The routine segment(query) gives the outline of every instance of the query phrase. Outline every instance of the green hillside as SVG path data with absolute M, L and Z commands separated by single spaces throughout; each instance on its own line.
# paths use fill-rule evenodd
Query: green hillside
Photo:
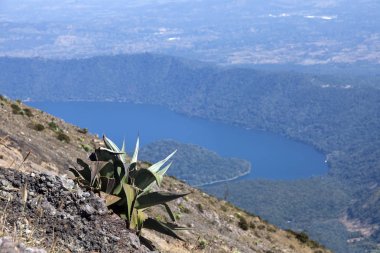
M 166 154 L 170 153 L 173 150 L 177 150 L 176 155 L 173 159 L 173 165 L 171 166 L 171 170 L 168 174 L 180 179 L 193 186 L 197 186 L 230 180 L 249 173 L 251 166 L 249 162 L 241 159 L 233 158 L 227 158 L 221 157 L 216 153 L 196 145 L 186 144 L 171 140 L 162 140 L 151 143 L 142 148 L 140 157 L 144 160 L 151 161 L 157 161 Z

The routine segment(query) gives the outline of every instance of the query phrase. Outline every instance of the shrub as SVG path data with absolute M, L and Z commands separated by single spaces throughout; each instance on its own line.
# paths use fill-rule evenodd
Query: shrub
M 61 130 L 58 126 L 54 121 L 52 121 L 48 123 L 49 129 L 50 129 L 56 132 L 60 132 Z
M 196 203 L 196 206 L 199 212 L 203 213 L 204 212 L 202 204 L 198 203 L 197 205 Z
M 294 235 L 296 239 L 302 243 L 303 243 L 307 245 L 312 248 L 315 248 L 322 247 L 319 243 L 315 241 L 310 239 L 308 235 L 304 232 L 297 232 L 290 230 L 286 230 L 289 232 Z
M 63 133 L 58 133 L 57 138 L 58 140 L 68 143 L 70 142 L 70 137 L 67 135 Z
M 88 129 L 86 128 L 81 128 L 76 130 L 78 131 L 78 132 L 83 134 L 87 134 L 88 133 Z
M 202 239 L 201 238 L 198 242 L 198 247 L 197 248 L 202 250 L 205 249 L 208 243 L 206 240 Z
M 239 225 L 240 228 L 246 231 L 247 229 L 248 231 L 249 227 L 247 220 L 242 216 L 240 216 L 238 225 Z
M 11 106 L 13 114 L 22 114 L 22 111 L 19 105 L 15 104 L 11 104 Z
M 29 117 L 33 117 L 34 116 L 32 112 L 29 108 L 24 108 L 23 110 L 24 114 L 28 116 Z
M 43 131 L 45 129 L 44 125 L 43 125 L 39 123 L 33 125 L 33 129 L 37 131 Z
M 182 204 L 181 204 L 177 207 L 179 207 L 181 213 L 187 213 L 187 214 L 191 213 L 190 209 L 189 209 Z
M 299 233 L 295 232 L 294 234 L 295 236 L 300 242 L 305 243 L 309 241 L 309 238 L 307 234 L 303 232 Z
M 261 224 L 256 227 L 260 230 L 263 230 L 267 227 L 265 225 Z
M 89 152 L 92 148 L 90 145 L 86 144 L 81 144 L 81 147 L 87 152 Z
M 152 187 L 155 185 L 160 186 L 164 175 L 169 168 L 171 163 L 163 167 L 176 151 L 164 159 L 152 165 L 148 168 L 140 168 L 137 159 L 139 147 L 139 139 L 137 141 L 134 153 L 130 161 L 128 162 L 124 146 L 120 149 L 107 137 L 103 136 L 103 140 L 106 148 L 98 148 L 90 155 L 87 163 L 81 159 L 77 159 L 77 163 L 83 168 L 80 169 L 70 168 L 80 186 L 98 193 L 102 192 L 108 208 L 125 220 L 127 228 L 135 231 L 141 238 L 141 233 L 142 227 L 152 229 L 175 238 L 182 240 L 174 231 L 181 229 L 186 229 L 175 224 L 163 222 L 147 216 L 143 211 L 147 208 L 158 205 L 163 205 L 169 216 L 172 222 L 175 222 L 175 215 L 171 210 L 167 202 L 180 198 L 189 193 L 173 193 L 157 191 L 152 193 Z M 148 243 L 147 240 L 143 238 L 144 243 Z

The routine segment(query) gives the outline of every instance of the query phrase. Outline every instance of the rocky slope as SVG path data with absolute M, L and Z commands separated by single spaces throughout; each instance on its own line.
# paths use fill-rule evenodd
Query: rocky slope
M 83 191 L 72 185 L 71 181 L 62 176 L 67 170 L 68 166 L 75 166 L 76 157 L 86 158 L 88 151 L 100 143 L 98 137 L 87 134 L 85 130 L 68 124 L 45 113 L 28 107 L 22 104 L 1 98 L 0 113 L 0 193 L 1 222 L 0 236 L 7 235 L 32 246 L 40 247 L 50 250 L 53 244 L 55 251 L 134 252 L 138 250 L 142 252 L 147 251 L 130 231 L 125 230 L 123 223 L 118 217 L 108 214 L 100 198 L 91 193 Z M 158 251 L 165 252 L 316 252 L 330 252 L 304 235 L 282 230 L 264 221 L 259 217 L 247 213 L 226 202 L 219 200 L 170 177 L 166 177 L 163 186 L 166 190 L 182 192 L 191 192 L 191 194 L 170 204 L 181 225 L 191 228 L 179 234 L 186 240 L 183 242 L 143 229 L 143 235 L 154 242 Z M 157 208 L 149 210 L 151 216 L 165 220 L 164 210 Z

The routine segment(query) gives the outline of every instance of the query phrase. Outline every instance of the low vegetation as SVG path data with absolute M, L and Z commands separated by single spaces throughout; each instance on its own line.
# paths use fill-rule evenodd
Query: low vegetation
M 33 123 L 29 125 L 29 127 L 37 131 L 43 131 L 45 128 L 46 127 L 42 124 L 38 123 Z
M 135 231 L 140 237 L 142 228 L 146 228 L 151 229 L 178 239 L 183 240 L 173 231 L 177 230 L 186 229 L 175 224 L 175 216 L 167 202 L 183 197 L 189 193 L 172 193 L 160 191 L 153 191 L 154 186 L 160 186 L 164 175 L 169 168 L 171 163 L 163 167 L 174 154 L 176 150 L 164 159 L 154 164 L 147 168 L 139 168 L 137 158 L 139 150 L 139 139 L 137 141 L 134 153 L 130 161 L 128 162 L 124 146 L 120 149 L 109 139 L 103 135 L 103 140 L 106 148 L 97 148 L 89 157 L 90 161 L 85 162 L 81 159 L 76 160 L 81 169 L 71 168 L 70 170 L 74 175 L 78 183 L 85 188 L 101 194 L 105 199 L 108 208 L 125 220 L 127 228 Z M 161 219 L 157 219 L 147 216 L 144 210 L 150 207 L 163 204 L 172 222 L 162 222 Z
M 70 141 L 70 137 L 64 133 L 61 132 L 57 134 L 57 139 L 63 142 L 69 143 Z
M 29 108 L 22 108 L 20 107 L 21 103 L 21 101 L 17 101 L 17 103 L 15 103 L 11 104 L 11 106 L 13 114 L 25 115 L 29 117 L 33 117 L 34 116 L 32 112 Z M 5 101 L 4 96 L 2 100 L 3 101 Z

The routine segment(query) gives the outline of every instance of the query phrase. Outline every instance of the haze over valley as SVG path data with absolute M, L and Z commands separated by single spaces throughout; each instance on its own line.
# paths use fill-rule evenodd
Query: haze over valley
M 378 1 L 329 0 L 317 1 L 282 0 L 260 1 L 233 0 L 183 1 L 113 1 L 107 4 L 98 0 L 92 1 L 88 0 L 78 1 L 65 0 L 53 5 L 45 0 L 26 0 L 15 2 L 10 0 L 0 2 L 0 15 L 1 29 L 0 56 L 73 58 L 100 55 L 126 54 L 147 52 L 168 54 L 221 64 L 279 64 L 290 63 L 307 65 L 314 64 L 345 63 L 356 63 L 361 62 L 380 63 L 380 38 L 379 27 L 380 19 L 378 12 L 380 5 Z

